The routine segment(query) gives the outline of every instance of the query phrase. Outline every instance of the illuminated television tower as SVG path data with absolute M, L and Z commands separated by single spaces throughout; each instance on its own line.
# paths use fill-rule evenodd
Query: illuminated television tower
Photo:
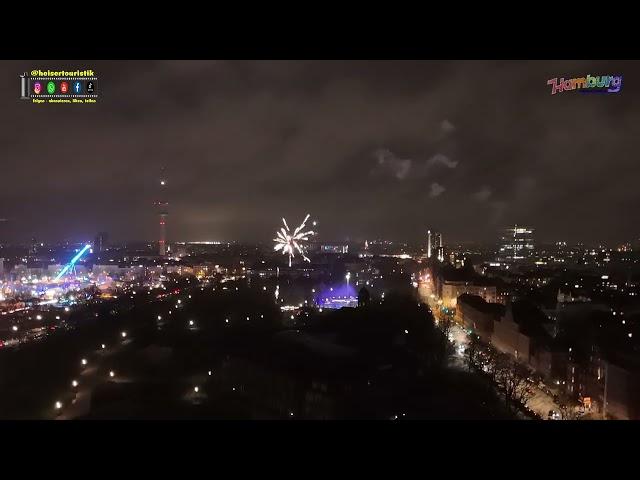
M 159 256 L 166 256 L 166 222 L 168 214 L 168 203 L 165 199 L 165 188 L 167 184 L 164 167 L 162 167 L 161 174 L 159 182 L 160 186 L 160 199 L 154 203 L 158 209 L 159 225 Z

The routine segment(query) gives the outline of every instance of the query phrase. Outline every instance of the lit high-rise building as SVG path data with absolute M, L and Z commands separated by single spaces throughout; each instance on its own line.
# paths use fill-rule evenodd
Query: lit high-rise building
M 440 261 L 444 261 L 444 250 L 443 243 L 442 234 L 438 232 L 433 232 L 430 230 L 428 230 L 427 235 L 427 258 L 431 258 L 435 250 L 436 258 Z
M 530 257 L 533 253 L 534 248 L 533 233 L 533 228 L 515 225 L 505 229 L 502 236 L 498 252 L 498 258 L 502 261 L 508 262 L 522 260 Z

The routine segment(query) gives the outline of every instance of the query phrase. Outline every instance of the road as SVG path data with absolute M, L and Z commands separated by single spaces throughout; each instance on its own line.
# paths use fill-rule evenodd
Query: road
M 464 352 L 469 340 L 469 336 L 463 327 L 454 321 L 450 329 L 449 338 L 454 346 L 454 353 L 450 360 L 450 367 L 458 369 L 468 370 L 465 359 Z M 527 402 L 526 406 L 536 414 L 543 419 L 547 419 L 549 411 L 560 411 L 559 405 L 555 403 L 552 397 L 547 392 L 551 389 L 543 385 L 542 388 L 539 386 L 533 386 L 533 394 Z M 441 321 L 445 320 L 446 314 L 442 312 L 437 297 L 433 291 L 430 282 L 421 282 L 419 286 L 418 291 L 421 300 L 428 304 L 437 321 Z
M 110 377 L 108 373 L 100 370 L 100 364 L 107 358 L 117 354 L 133 342 L 130 338 L 126 338 L 104 349 L 100 348 L 94 350 L 90 356 L 87 356 L 88 361 L 88 365 L 84 367 L 75 379 L 79 382 L 77 387 L 69 386 L 70 389 L 75 390 L 75 395 L 73 399 L 70 403 L 65 404 L 55 417 L 58 420 L 66 420 L 80 418 L 90 413 L 91 409 L 91 399 L 94 389 L 99 385 L 105 382 L 129 382 L 133 379 L 122 376 L 122 372 L 115 372 L 115 377 Z M 188 298 L 187 294 L 189 290 L 185 288 L 185 292 L 179 298 L 183 305 Z M 167 315 L 172 307 L 167 305 Z M 152 302 L 158 301 L 154 299 Z
M 55 417 L 58 420 L 67 420 L 79 418 L 88 414 L 91 409 L 91 398 L 93 390 L 99 385 L 107 381 L 117 381 L 118 379 L 109 377 L 99 373 L 99 367 L 101 362 L 105 359 L 121 351 L 126 345 L 130 343 L 130 340 L 125 340 L 110 348 L 95 350 L 90 358 L 91 364 L 84 368 L 76 379 L 78 382 L 78 387 L 71 387 L 75 392 L 75 397 L 70 404 L 63 406 L 62 412 Z

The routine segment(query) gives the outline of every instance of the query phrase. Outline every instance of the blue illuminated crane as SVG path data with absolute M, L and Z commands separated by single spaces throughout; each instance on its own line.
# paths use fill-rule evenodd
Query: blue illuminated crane
M 90 244 L 86 244 L 71 260 L 68 264 L 66 264 L 62 270 L 58 273 L 54 280 L 56 281 L 60 279 L 70 269 L 74 268 L 76 263 L 80 258 L 91 246 Z

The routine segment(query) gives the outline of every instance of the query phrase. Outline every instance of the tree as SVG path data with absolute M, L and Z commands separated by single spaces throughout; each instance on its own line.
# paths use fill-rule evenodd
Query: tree
M 466 356 L 465 358 L 468 365 L 469 370 L 477 365 L 477 357 L 480 350 L 480 340 L 479 336 L 474 333 L 472 333 L 466 348 Z
M 368 290 L 364 287 L 363 287 L 359 290 L 358 295 L 358 305 L 359 307 L 363 307 L 368 305 L 370 301 L 370 294 Z
M 505 354 L 498 354 L 495 359 L 493 374 L 499 389 L 505 399 L 505 403 L 507 407 L 511 407 L 515 404 L 520 404 L 524 406 L 531 397 L 533 392 L 530 385 L 529 380 L 530 373 L 528 368 L 514 360 L 509 356 Z
M 558 398 L 559 409 L 563 420 L 577 420 L 579 417 L 578 412 L 576 408 L 576 403 L 574 399 L 563 391 Z
M 442 364 L 446 362 L 451 354 L 453 353 L 453 345 L 450 340 L 450 335 L 452 327 L 452 323 L 449 317 L 444 317 L 438 324 L 441 333 L 438 344 L 437 349 L 437 361 Z

